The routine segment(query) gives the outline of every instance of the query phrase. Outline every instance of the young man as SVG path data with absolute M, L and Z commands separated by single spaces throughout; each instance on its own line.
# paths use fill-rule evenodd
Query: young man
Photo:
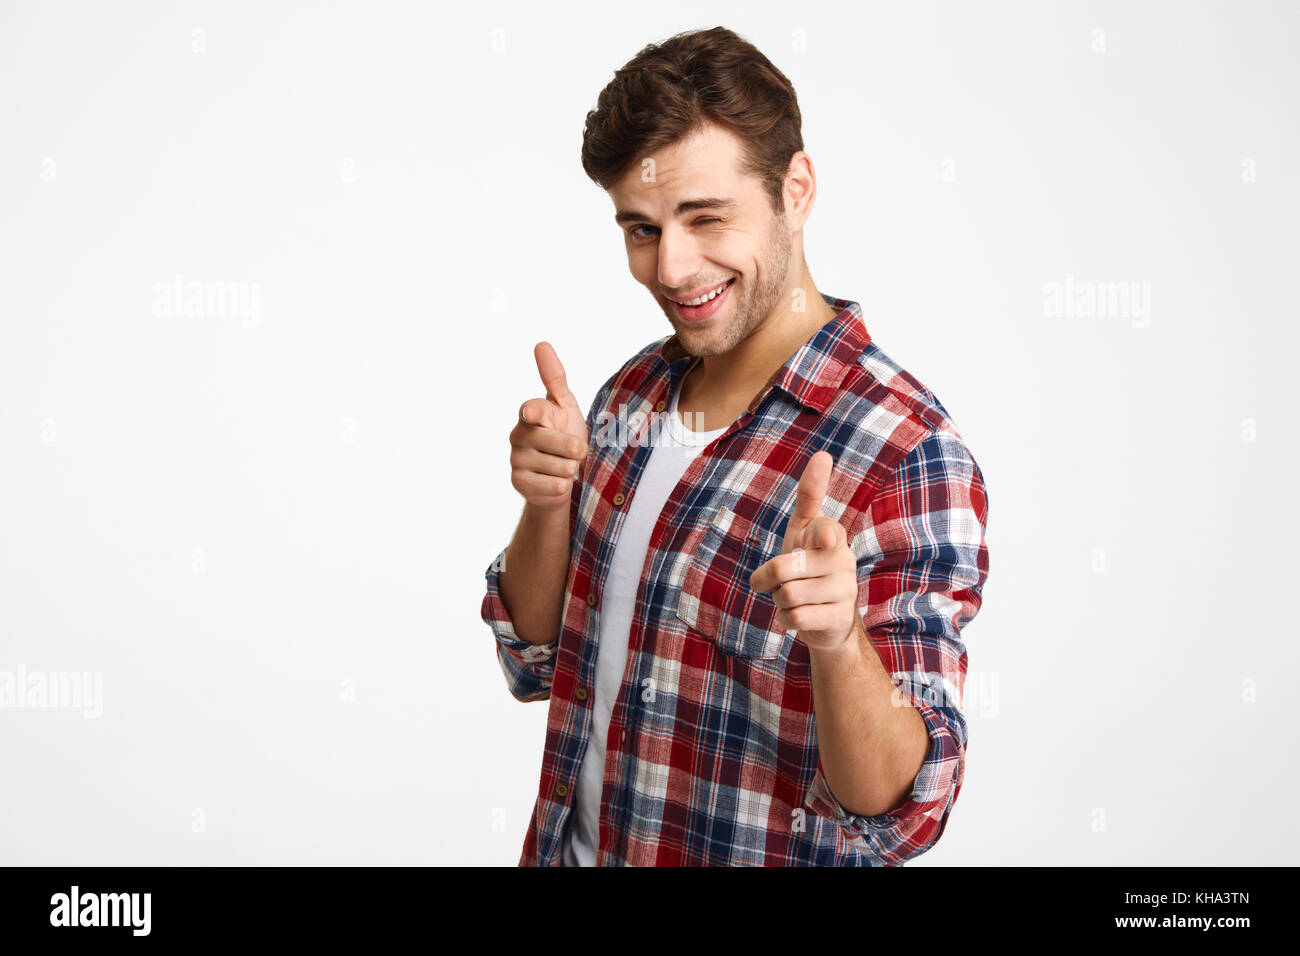
M 799 108 L 790 82 L 759 51 L 730 31 L 715 27 L 649 46 L 617 73 L 587 118 L 582 155 L 585 170 L 612 198 L 632 274 L 653 296 L 675 331 L 640 350 L 603 384 L 585 417 L 551 345 L 540 341 L 534 353 L 547 396 L 524 401 L 511 436 L 512 483 L 526 501 L 515 536 L 487 569 L 483 608 L 510 691 L 518 700 L 551 702 L 540 786 L 520 865 L 901 865 L 939 840 L 962 784 L 967 733 L 960 703 L 968 659 L 960 632 L 979 610 L 988 568 L 984 477 L 937 397 L 872 343 L 857 303 L 819 293 L 804 262 L 802 237 L 817 191 L 812 162 L 802 148 Z

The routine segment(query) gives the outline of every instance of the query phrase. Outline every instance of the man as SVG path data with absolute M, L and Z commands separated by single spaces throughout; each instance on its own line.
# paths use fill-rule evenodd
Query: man
M 988 568 L 984 477 L 936 397 L 872 343 L 857 303 L 819 293 L 804 262 L 802 235 L 817 192 L 813 166 L 802 146 L 798 105 L 791 84 L 758 50 L 730 31 L 715 27 L 649 46 L 617 73 L 586 120 L 583 168 L 612 198 L 632 274 L 654 297 L 675 331 L 640 350 L 603 384 L 585 417 L 551 345 L 540 341 L 534 353 L 546 396 L 524 401 L 511 437 L 512 484 L 526 501 L 514 538 L 488 567 L 482 610 L 513 696 L 551 702 L 540 785 L 520 865 L 901 865 L 938 841 L 962 784 L 967 733 L 960 707 L 968 658 L 959 632 L 977 613 Z

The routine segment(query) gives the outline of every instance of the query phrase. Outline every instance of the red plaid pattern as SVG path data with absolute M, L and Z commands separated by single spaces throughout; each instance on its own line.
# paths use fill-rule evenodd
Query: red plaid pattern
M 737 420 L 694 460 L 669 498 L 652 534 L 630 632 L 627 663 L 608 731 L 597 862 L 601 865 L 900 865 L 934 845 L 944 829 L 962 784 L 967 734 L 961 705 L 968 659 L 961 631 L 977 613 L 988 571 L 986 491 L 981 471 L 937 398 L 870 340 L 857 302 L 824 296 L 838 313 L 791 357 Z M 487 569 L 481 616 L 495 634 L 498 658 L 510 690 L 519 701 L 549 700 L 548 727 L 539 790 L 519 864 L 561 866 L 561 851 L 591 720 L 601 588 L 628 501 L 651 451 L 649 430 L 693 360 L 671 335 L 642 349 L 601 387 L 587 415 L 592 444 L 571 500 L 571 549 L 561 633 L 555 643 L 537 646 L 518 639 L 500 595 L 498 577 L 504 549 Z M 843 524 L 859 563 L 859 609 L 866 632 L 891 676 L 929 728 L 930 748 L 907 801 L 890 812 L 867 817 L 847 813 L 827 787 L 818 753 L 808 652 L 777 620 L 773 600 L 748 588 L 749 574 L 779 550 L 800 474 L 813 452 L 825 448 L 835 463 L 823 510 Z

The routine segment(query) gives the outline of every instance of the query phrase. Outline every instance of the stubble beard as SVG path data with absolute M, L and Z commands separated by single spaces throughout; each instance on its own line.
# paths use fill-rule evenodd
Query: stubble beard
M 665 313 L 676 330 L 679 340 L 687 353 L 695 357 L 726 354 L 747 338 L 777 306 L 784 292 L 792 248 L 792 244 L 782 211 L 781 215 L 772 218 L 767 242 L 758 266 L 757 286 L 747 286 L 742 298 L 736 299 L 734 313 L 729 324 L 718 333 L 716 340 L 698 333 L 690 324 L 676 322 L 668 303 L 663 306 Z M 741 284 L 738 279 L 728 294 L 734 293 Z

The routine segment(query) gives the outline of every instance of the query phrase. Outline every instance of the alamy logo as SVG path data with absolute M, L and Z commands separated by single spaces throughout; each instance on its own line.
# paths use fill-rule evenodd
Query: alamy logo
M 596 419 L 593 440 L 596 447 L 620 449 L 628 447 L 638 448 L 643 446 L 658 447 L 663 441 L 663 429 L 667 427 L 670 416 L 688 431 L 704 432 L 704 417 L 702 412 L 659 411 L 629 410 L 629 405 L 623 403 L 616 413 L 608 409 L 601 411 Z
M 135 936 L 147 936 L 150 932 L 151 893 L 118 893 L 80 894 L 78 885 L 72 885 L 70 894 L 58 893 L 51 897 L 52 910 L 50 916 L 50 925 L 58 927 L 131 927 Z
M 103 672 L 61 672 L 29 671 L 20 663 L 16 672 L 0 671 L 0 708 L 37 708 L 80 709 L 86 718 L 99 719 L 103 712 Z
M 1094 281 L 1077 279 L 1073 273 L 1067 273 L 1063 282 L 1054 281 L 1043 283 L 1044 313 L 1046 318 L 1085 319 L 1129 319 L 1133 328 L 1147 328 L 1151 320 L 1151 283 L 1147 281 Z
M 261 323 L 261 282 L 249 281 L 213 281 L 185 280 L 181 274 L 175 274 L 171 282 L 158 282 L 153 287 L 152 313 L 159 318 L 240 319 L 244 328 L 257 328 Z

